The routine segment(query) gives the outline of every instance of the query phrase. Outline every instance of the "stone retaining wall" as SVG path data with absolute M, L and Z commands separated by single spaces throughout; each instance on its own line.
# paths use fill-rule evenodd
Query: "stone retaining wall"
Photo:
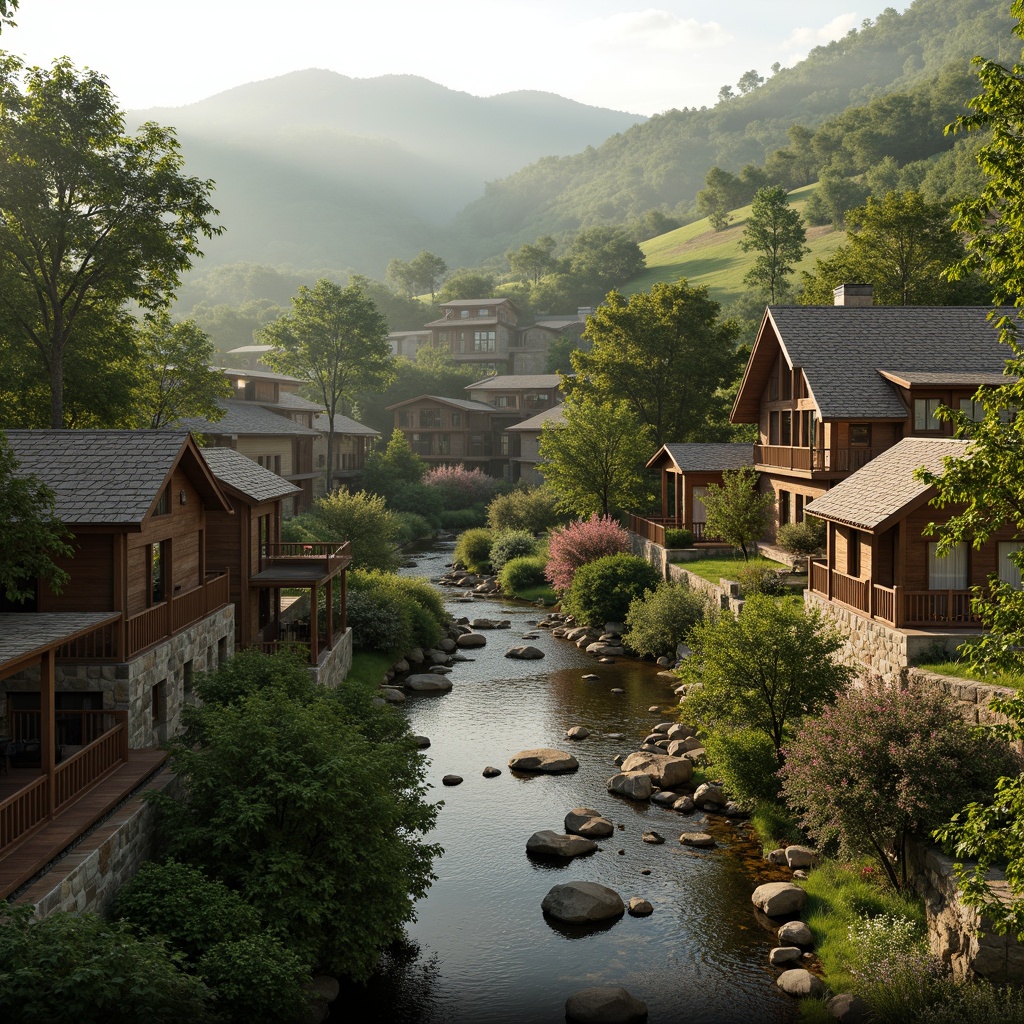
M 150 858 L 155 828 L 156 809 L 143 798 L 144 792 L 167 790 L 177 784 L 176 776 L 165 768 L 121 807 L 98 826 L 18 898 L 17 902 L 34 904 L 37 917 L 42 918 L 59 911 L 103 913 L 109 906 L 118 890 L 135 876 L 142 862 Z
M 353 643 L 352 630 L 349 626 L 332 648 L 322 653 L 318 666 L 310 669 L 319 684 L 329 688 L 337 688 L 345 679 L 352 665 L 353 653 Z

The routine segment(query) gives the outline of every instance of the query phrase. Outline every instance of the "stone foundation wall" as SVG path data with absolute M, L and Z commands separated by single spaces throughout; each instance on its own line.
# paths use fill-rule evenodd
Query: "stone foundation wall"
M 329 688 L 336 688 L 343 682 L 352 666 L 353 650 L 352 628 L 348 627 L 345 632 L 330 650 L 321 654 L 320 662 L 316 668 L 310 669 L 319 684 Z
M 234 654 L 234 606 L 229 604 L 126 663 L 103 665 L 88 663 L 61 662 L 55 668 L 55 687 L 58 692 L 103 692 L 103 709 L 128 711 L 129 748 L 158 747 L 178 732 L 181 709 L 189 694 L 192 674 L 214 669 Z M 7 712 L 6 692 L 39 691 L 38 667 L 0 682 L 0 720 L 6 724 Z M 156 717 L 154 721 L 154 687 L 158 687 Z
M 135 876 L 141 864 L 150 857 L 155 829 L 156 808 L 142 797 L 148 790 L 166 790 L 176 785 L 176 777 L 165 768 L 148 785 L 102 823 L 18 898 L 17 902 L 35 905 L 36 916 L 42 918 L 59 911 L 103 913 L 107 910 L 118 890 Z
M 904 685 L 937 689 L 949 696 L 961 709 L 964 717 L 968 723 L 981 725 L 1004 724 L 1006 720 L 1005 716 L 996 714 L 988 708 L 989 702 L 996 696 L 1006 697 L 1013 696 L 1015 691 L 1004 687 L 995 686 L 939 675 L 914 668 L 904 670 L 903 679 Z

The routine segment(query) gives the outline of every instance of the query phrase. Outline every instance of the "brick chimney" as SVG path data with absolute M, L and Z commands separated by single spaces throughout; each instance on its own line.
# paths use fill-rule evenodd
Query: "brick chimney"
M 871 307 L 873 303 L 873 286 L 869 284 L 860 284 L 846 283 L 838 286 L 833 290 L 835 306 L 856 307 Z

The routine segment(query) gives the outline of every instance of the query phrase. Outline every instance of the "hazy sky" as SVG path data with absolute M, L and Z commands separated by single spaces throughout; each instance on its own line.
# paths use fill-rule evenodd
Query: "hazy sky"
M 310 67 L 326 68 L 358 79 L 394 73 L 416 74 L 451 88 L 483 96 L 520 89 L 546 90 L 589 104 L 650 114 L 674 107 L 712 105 L 721 86 L 753 67 L 765 76 L 775 61 L 789 67 L 816 45 L 841 36 L 894 1 L 878 0 L 868 9 L 851 7 L 850 0 L 730 0 L 713 3 L 690 0 L 656 0 L 649 6 L 624 0 L 309 0 L 91 0 L 23 0 L 17 27 L 4 32 L 0 45 L 41 65 L 63 54 L 106 75 L 124 108 L 183 105 L 243 83 Z

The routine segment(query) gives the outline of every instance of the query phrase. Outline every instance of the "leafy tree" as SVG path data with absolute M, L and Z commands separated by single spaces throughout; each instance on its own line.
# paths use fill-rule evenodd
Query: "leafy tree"
M 748 546 L 762 537 L 771 525 L 774 506 L 774 496 L 771 491 L 762 493 L 758 491 L 758 473 L 749 466 L 723 472 L 723 483 L 721 487 L 713 484 L 709 486 L 703 498 L 707 514 L 705 529 L 706 533 L 741 548 L 745 561 L 748 557 Z
M 576 350 L 571 361 L 578 378 L 567 387 L 588 392 L 603 401 L 625 403 L 635 416 L 652 429 L 654 444 L 647 457 L 662 443 L 714 440 L 723 431 L 727 416 L 721 389 L 735 379 L 742 364 L 734 344 L 739 328 L 732 320 L 721 320 L 719 304 L 709 298 L 706 286 L 691 287 L 684 279 L 674 284 L 658 283 L 648 292 L 639 292 L 626 299 L 614 291 L 587 320 L 586 335 L 592 342 L 591 351 Z
M 576 570 L 587 563 L 608 555 L 630 552 L 630 541 L 628 532 L 611 516 L 594 514 L 587 520 L 577 520 L 551 532 L 548 553 L 547 578 L 556 590 L 563 593 L 570 589 Z
M 708 609 L 707 597 L 683 584 L 670 581 L 662 581 L 654 591 L 634 600 L 630 605 L 625 618 L 626 632 L 623 639 L 627 647 L 639 654 L 654 657 L 667 656 L 674 657 L 678 646 L 686 637 L 692 628 L 705 617 Z
M 422 291 L 430 293 L 432 303 L 440 281 L 444 278 L 448 271 L 447 265 L 441 257 L 424 249 L 410 262 L 409 266 L 414 286 Z
M 493 297 L 496 285 L 493 275 L 471 270 L 459 270 L 450 275 L 437 295 L 437 301 L 441 303 L 459 300 L 480 299 Z
M 362 480 L 365 489 L 369 492 L 387 497 L 403 486 L 420 483 L 428 468 L 428 463 L 412 450 L 406 435 L 401 429 L 395 428 L 384 450 L 371 452 L 367 458 Z
M 763 85 L 765 80 L 756 70 L 752 69 L 745 72 L 740 78 L 737 84 L 740 91 L 744 95 Z
M 409 261 L 404 261 L 396 257 L 389 260 L 386 269 L 386 279 L 389 285 L 398 293 L 408 298 L 412 297 L 415 291 L 416 280 L 414 272 Z
M 735 94 L 731 85 L 725 84 L 720 89 L 718 93 L 718 99 L 721 104 L 735 97 Z
M 535 535 L 543 533 L 564 521 L 564 516 L 557 510 L 558 496 L 553 489 L 545 485 L 534 487 L 520 487 L 506 494 L 499 494 L 491 501 L 486 510 L 487 524 L 493 531 L 510 530 L 525 530 Z
M 572 585 L 562 601 L 563 608 L 580 623 L 599 628 L 610 622 L 623 623 L 631 603 L 635 599 L 656 588 L 662 577 L 647 560 L 631 554 L 616 554 L 602 557 L 580 566 L 574 575 Z
M 52 491 L 35 476 L 19 474 L 17 461 L 4 435 L 0 431 L 0 594 L 9 602 L 20 602 L 32 596 L 37 580 L 42 580 L 58 594 L 69 578 L 69 574 L 54 563 L 53 557 L 72 557 L 74 549 L 68 542 L 72 537 L 55 513 L 55 499 Z
M 89 1024 L 135 1024 L 142 1019 L 153 1024 L 180 1024 L 181 1020 L 205 1020 L 208 993 L 201 981 L 182 972 L 160 939 L 136 937 L 126 924 L 105 922 L 95 914 L 58 912 L 36 921 L 32 906 L 4 904 L 0 905 L 0 960 L 5 968 L 0 973 L 0 1005 L 5 1019 L 14 1022 L 72 1020 Z
M 480 505 L 486 505 L 494 495 L 500 483 L 494 477 L 488 476 L 481 468 L 468 469 L 462 464 L 450 465 L 444 464 L 427 469 L 422 481 L 425 488 L 438 492 L 443 507 L 450 509 L 462 509 Z
M 896 687 L 879 687 L 842 692 L 817 718 L 809 718 L 786 749 L 786 763 L 782 770 L 786 803 L 801 811 L 801 823 L 821 845 L 836 843 L 844 855 L 867 853 L 878 862 L 895 889 L 907 885 L 906 855 L 909 836 L 935 827 L 973 796 L 980 796 L 1012 761 L 1007 748 L 979 734 L 979 730 L 967 724 L 958 708 L 943 694 L 933 691 L 900 690 Z
M 482 528 L 476 528 L 465 531 L 460 535 L 453 553 L 453 561 L 465 566 L 472 572 L 489 572 L 491 567 L 490 562 L 490 552 L 494 537 L 493 531 Z
M 559 509 L 576 515 L 604 514 L 632 507 L 645 507 L 651 499 L 651 485 L 644 468 L 647 459 L 656 448 L 651 428 L 640 422 L 629 406 L 610 400 L 578 394 L 569 396 L 564 403 L 562 423 L 544 422 L 538 449 L 542 460 L 540 469 L 546 484 L 559 495 Z
M 432 879 L 431 861 L 440 851 L 422 839 L 435 822 L 436 808 L 426 802 L 422 758 L 415 752 L 405 721 L 387 708 L 373 705 L 372 691 L 351 685 L 328 691 L 316 684 L 297 658 L 278 655 L 269 676 L 258 667 L 251 687 L 224 703 L 202 678 L 195 687 L 201 702 L 183 712 L 184 732 L 172 745 L 172 760 L 186 796 L 182 801 L 160 795 L 161 834 L 170 855 L 196 865 L 234 889 L 259 910 L 268 933 L 278 936 L 309 967 L 336 971 L 355 980 L 366 979 L 384 946 L 398 938 Z
M 513 274 L 537 284 L 541 277 L 555 269 L 558 263 L 553 256 L 555 241 L 549 236 L 542 236 L 532 244 L 525 243 L 517 249 L 509 251 L 506 256 Z
M 824 168 L 821 172 L 817 189 L 812 194 L 805 208 L 809 223 L 817 225 L 830 224 L 838 230 L 845 229 L 848 212 L 866 201 L 869 192 L 868 188 L 839 170 L 832 168 Z
M 335 429 L 334 417 L 343 410 L 343 401 L 352 399 L 361 391 L 385 387 L 394 377 L 394 360 L 390 354 L 386 321 L 360 287 L 354 283 L 343 289 L 331 280 L 321 279 L 311 289 L 302 285 L 292 301 L 292 311 L 264 328 L 260 335 L 264 343 L 275 345 L 275 350 L 266 354 L 265 360 L 277 370 L 307 380 L 326 410 L 328 421 L 326 460 L 328 491 L 334 464 Z
M 230 381 L 217 369 L 212 367 L 213 347 L 211 340 L 191 319 L 174 324 L 165 310 L 143 322 L 138 336 L 139 362 L 139 380 L 136 402 L 140 417 L 140 427 L 156 429 L 172 425 L 185 417 L 199 416 L 215 422 L 223 416 L 223 409 L 217 400 L 230 397 Z
M 65 427 L 64 390 L 65 361 L 74 348 L 84 346 L 106 320 L 117 322 L 129 300 L 147 311 L 164 307 L 194 257 L 200 255 L 199 240 L 222 232 L 210 222 L 217 212 L 208 200 L 214 184 L 183 174 L 183 161 L 172 130 L 147 122 L 135 137 L 125 134 L 124 118 L 103 76 L 88 70 L 80 72 L 64 57 L 48 68 L 26 68 L 20 59 L 7 53 L 0 60 L 0 261 L 17 285 L 0 293 L 0 299 L 25 346 L 37 350 L 49 373 L 51 428 Z M 87 320 L 93 325 L 89 334 L 78 330 Z
M 808 516 L 799 523 L 789 523 L 781 524 L 777 532 L 777 543 L 784 550 L 796 556 L 808 557 L 824 550 L 826 543 L 825 521 L 813 516 Z
M 810 250 L 805 244 L 806 234 L 800 214 L 789 205 L 785 188 L 777 185 L 759 189 L 753 199 L 751 214 L 739 245 L 744 252 L 757 251 L 754 264 L 744 277 L 744 282 L 767 291 L 772 305 L 787 288 L 786 278 L 793 273 L 794 267 Z
M 701 685 L 687 692 L 685 712 L 707 728 L 755 729 L 771 741 L 778 766 L 783 762 L 783 747 L 797 722 L 805 715 L 812 715 L 849 682 L 853 671 L 834 660 L 844 640 L 839 631 L 825 626 L 818 611 L 808 613 L 801 607 L 780 603 L 760 594 L 747 599 L 741 613 L 735 617 L 728 613 L 696 626 L 687 640 L 693 652 L 683 665 L 684 680 Z
M 623 229 L 606 226 L 595 226 L 583 230 L 573 240 L 566 255 L 571 274 L 602 290 L 618 286 L 638 275 L 645 267 L 646 260 L 639 247 Z
M 397 543 L 398 525 L 384 498 L 363 490 L 356 492 L 338 490 L 318 499 L 307 513 L 294 520 L 314 538 L 324 540 L 347 540 L 351 542 L 353 564 L 355 568 L 393 570 L 399 565 Z
M 525 531 L 509 530 L 497 534 L 493 539 L 490 550 L 490 559 L 493 571 L 498 574 L 510 560 L 534 555 L 537 544 L 533 534 Z
M 742 185 L 736 176 L 714 165 L 707 173 L 705 180 L 705 188 L 698 192 L 696 197 L 698 211 L 709 219 L 715 231 L 722 231 L 727 227 L 731 219 L 728 212 L 740 204 L 740 197 L 742 193 Z

